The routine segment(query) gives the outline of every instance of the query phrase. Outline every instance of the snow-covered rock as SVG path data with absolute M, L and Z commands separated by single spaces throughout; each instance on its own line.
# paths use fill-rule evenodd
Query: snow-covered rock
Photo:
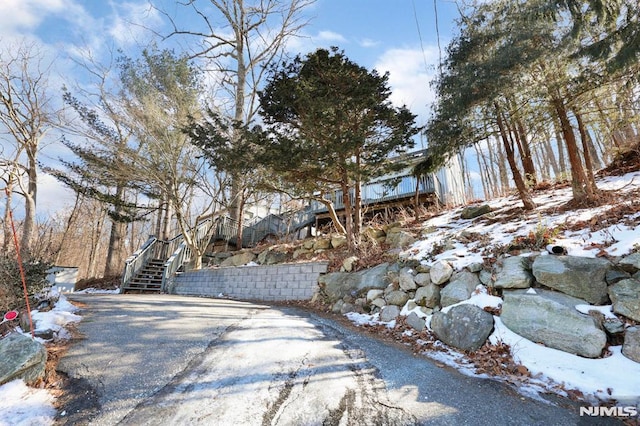
M 633 279 L 625 279 L 609 287 L 608 292 L 613 304 L 613 311 L 635 321 L 640 321 L 640 281 Z
M 494 287 L 506 289 L 518 288 L 519 289 L 532 287 L 533 277 L 527 267 L 526 262 L 526 258 L 518 256 L 511 257 L 502 258 L 500 266 L 496 268 Z
M 559 293 L 540 289 L 536 289 L 535 293 L 521 290 L 513 290 L 504 293 L 504 301 L 502 308 L 501 319 L 505 326 L 514 332 L 534 342 L 542 343 L 546 346 L 589 358 L 595 358 L 600 356 L 605 346 L 607 341 L 605 332 L 596 326 L 593 320 L 589 315 L 581 314 L 575 309 L 576 305 L 585 304 L 585 301 Z
M 581 298 L 592 304 L 601 304 L 606 303 L 608 299 L 607 291 L 606 272 L 614 266 L 610 261 L 600 258 L 591 258 L 572 256 L 548 256 L 538 256 L 534 261 L 532 266 L 533 274 L 539 283 L 562 292 L 571 296 Z

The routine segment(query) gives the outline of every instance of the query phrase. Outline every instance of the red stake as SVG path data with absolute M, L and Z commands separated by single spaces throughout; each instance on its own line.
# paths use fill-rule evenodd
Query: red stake
M 25 275 L 21 257 L 20 249 L 12 213 L 11 209 L 9 209 L 9 216 L 12 229 L 14 244 L 16 251 L 18 264 L 23 287 L 24 294 L 27 310 L 29 321 L 30 328 L 32 339 L 36 338 L 35 337 L 34 329 L 31 314 Z M 9 189 L 5 187 L 5 192 L 8 197 L 9 195 Z

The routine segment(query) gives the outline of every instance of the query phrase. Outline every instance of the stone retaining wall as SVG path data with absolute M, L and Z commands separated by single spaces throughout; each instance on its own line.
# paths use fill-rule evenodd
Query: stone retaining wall
M 243 299 L 267 301 L 309 300 L 318 289 L 318 277 L 326 272 L 328 264 L 324 262 L 284 264 L 268 266 L 229 267 L 205 269 L 183 273 L 176 276 L 168 287 L 169 293 L 181 295 L 221 296 Z

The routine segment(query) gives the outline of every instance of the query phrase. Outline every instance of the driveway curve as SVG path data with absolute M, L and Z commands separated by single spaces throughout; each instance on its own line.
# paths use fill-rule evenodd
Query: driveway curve
M 72 345 L 57 367 L 75 381 L 83 383 L 96 400 L 92 409 L 69 410 L 59 417 L 58 424 L 125 425 L 447 425 L 588 425 L 592 419 L 579 417 L 575 412 L 544 402 L 523 397 L 499 382 L 464 376 L 455 371 L 438 367 L 432 362 L 405 349 L 356 332 L 334 321 L 300 309 L 227 300 L 159 295 L 72 295 L 70 299 L 84 304 L 79 330 L 85 337 Z

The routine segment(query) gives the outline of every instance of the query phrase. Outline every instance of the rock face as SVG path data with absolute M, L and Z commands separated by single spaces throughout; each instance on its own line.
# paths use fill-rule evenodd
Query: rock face
M 537 256 L 532 266 L 533 274 L 539 283 L 562 292 L 571 296 L 582 298 L 592 304 L 604 304 L 608 301 L 606 273 L 613 266 L 608 260 L 599 258 L 588 258 L 572 256 L 547 256 Z
M 451 346 L 467 351 L 474 351 L 481 347 L 491 333 L 494 325 L 493 316 L 489 313 L 476 306 L 467 304 L 452 307 L 447 313 L 437 312 L 433 315 L 431 322 L 431 327 L 436 336 L 445 343 Z
M 636 362 L 640 363 L 640 328 L 636 327 L 631 327 L 627 329 L 622 350 L 622 354 L 628 358 Z
M 367 288 L 376 288 L 383 289 L 389 284 L 386 278 L 388 264 L 384 263 L 372 268 L 360 271 L 355 273 L 339 272 L 329 274 L 321 275 L 320 280 L 320 284 L 330 301 L 334 302 L 353 291 L 358 291 Z
M 590 316 L 581 314 L 574 308 L 577 304 L 585 304 L 585 301 L 555 292 L 537 289 L 534 294 L 519 290 L 505 292 L 502 308 L 501 319 L 506 326 L 516 333 L 532 341 L 542 343 L 549 347 L 590 358 L 599 357 L 606 343 L 606 333 L 597 327 Z
M 640 321 L 640 281 L 633 279 L 624 279 L 609 287 L 609 294 L 613 303 L 613 310 L 614 312 L 625 316 L 635 321 Z
M 525 265 L 526 259 L 519 256 L 515 256 L 502 259 L 502 265 L 496 271 L 496 279 L 492 286 L 497 288 L 508 289 L 519 288 L 517 289 L 529 288 L 533 282 L 533 277 Z
M 23 379 L 27 384 L 31 384 L 44 377 L 45 367 L 47 357 L 47 353 L 44 346 L 28 337 L 18 333 L 11 333 L 0 341 L 0 377 L 0 385 L 4 384 L 15 379 Z
M 448 284 L 440 291 L 440 301 L 442 308 L 470 298 L 476 287 L 481 284 L 478 275 L 467 271 L 462 271 L 454 276 L 449 284 Z

